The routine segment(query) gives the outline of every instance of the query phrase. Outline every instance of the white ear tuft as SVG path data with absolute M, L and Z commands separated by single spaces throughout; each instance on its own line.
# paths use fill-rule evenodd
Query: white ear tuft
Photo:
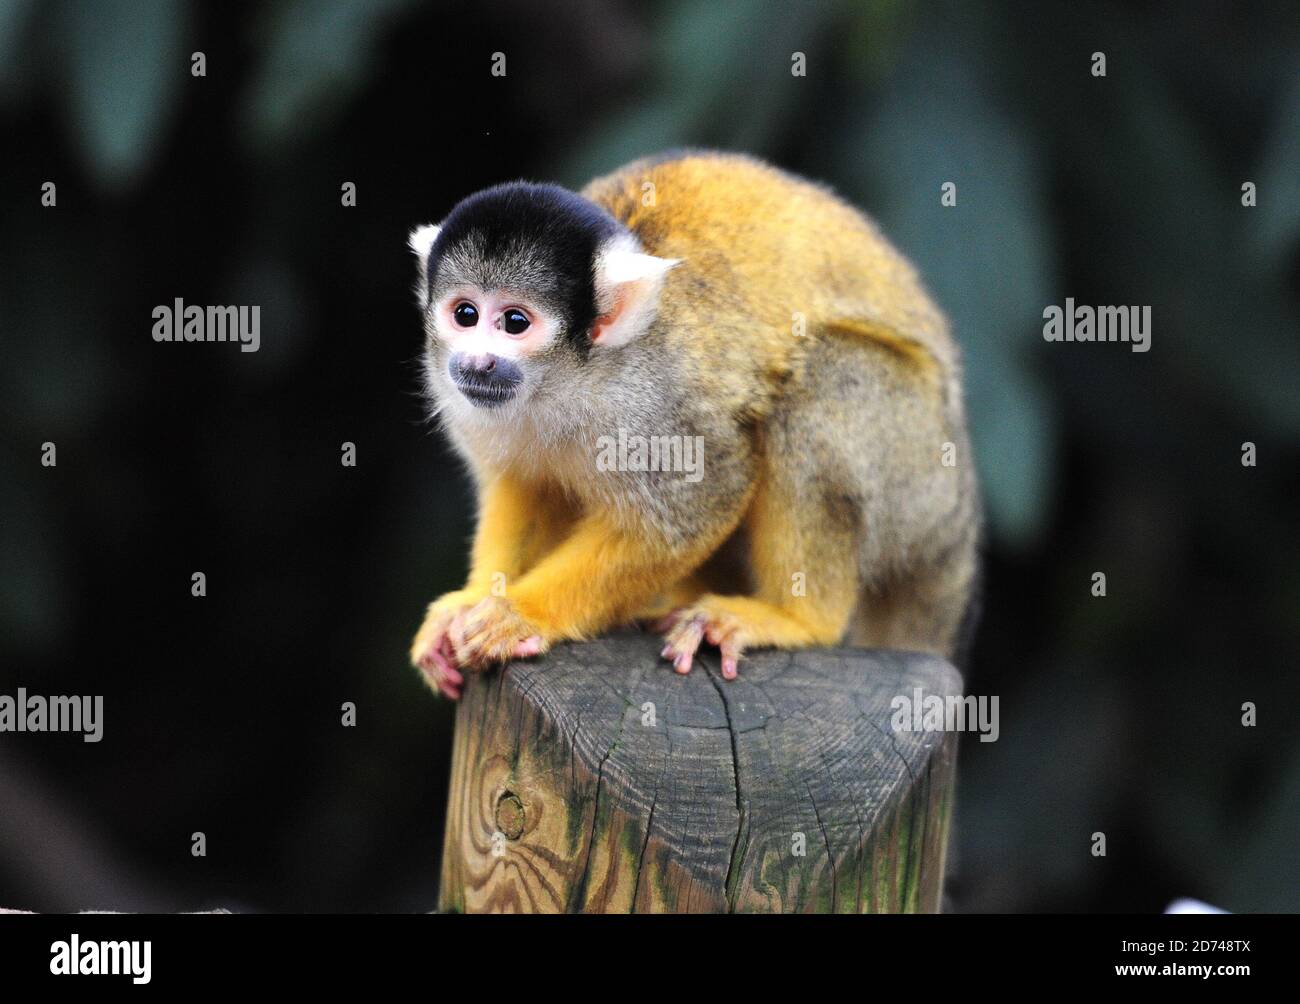
M 422 270 L 427 268 L 428 258 L 433 245 L 437 238 L 441 228 L 435 225 L 427 224 L 418 227 L 411 231 L 408 241 L 408 246 L 418 257 Z
M 653 321 L 657 310 L 660 292 L 667 274 L 680 263 L 679 259 L 661 258 L 638 251 L 633 239 L 625 237 L 609 244 L 599 253 L 596 272 L 596 293 L 600 314 L 592 328 L 592 345 L 609 348 L 626 345 L 641 335 Z
M 614 285 L 645 280 L 659 280 L 670 270 L 680 263 L 680 259 L 666 259 L 623 248 L 612 248 L 602 255 L 602 274 L 606 282 Z
M 426 224 L 413 229 L 408 238 L 408 246 L 416 255 L 419 263 L 416 284 L 417 299 L 422 309 L 428 309 L 428 262 L 431 251 L 441 229 L 438 225 Z

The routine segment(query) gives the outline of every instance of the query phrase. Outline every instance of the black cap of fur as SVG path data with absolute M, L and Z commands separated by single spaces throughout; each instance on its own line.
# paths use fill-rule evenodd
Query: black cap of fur
M 456 274 L 486 289 L 508 286 L 522 289 L 553 308 L 565 321 L 564 337 L 585 357 L 590 348 L 590 329 L 597 316 L 594 267 L 597 248 L 625 228 L 596 204 L 558 185 L 521 182 L 504 183 L 473 194 L 456 205 L 443 222 L 428 259 L 428 288 L 435 290 L 443 260 L 456 264 Z

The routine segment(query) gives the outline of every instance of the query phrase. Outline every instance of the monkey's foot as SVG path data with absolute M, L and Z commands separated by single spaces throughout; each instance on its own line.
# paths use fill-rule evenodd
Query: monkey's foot
M 738 662 L 749 639 L 743 618 L 712 603 L 706 601 L 674 611 L 655 627 L 664 634 L 666 643 L 661 655 L 672 662 L 675 670 L 681 674 L 689 673 L 700 644 L 705 641 L 719 648 L 721 657 L 721 672 L 725 679 L 735 679 L 738 672 Z
M 481 670 L 492 664 L 538 655 L 546 650 L 547 644 L 537 628 L 523 618 L 505 598 L 488 597 L 473 607 L 460 613 L 452 622 L 449 633 L 453 652 L 460 665 Z

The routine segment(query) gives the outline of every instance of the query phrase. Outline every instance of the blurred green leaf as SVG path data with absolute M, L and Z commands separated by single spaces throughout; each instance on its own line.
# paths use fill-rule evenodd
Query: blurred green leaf
M 1268 140 L 1257 178 L 1258 194 L 1256 237 L 1265 257 L 1274 262 L 1285 257 L 1300 237 L 1300 65 L 1293 65 L 1290 75 L 1291 86 L 1283 93 L 1273 116 L 1275 126 Z
M 828 65 L 814 48 L 820 34 L 846 9 L 843 0 L 809 0 L 794 6 L 779 0 L 685 0 L 672 6 L 656 33 L 653 92 L 648 100 L 643 100 L 596 131 L 561 168 L 558 175 L 577 185 L 629 161 L 677 146 L 694 145 L 761 153 L 794 117 L 814 86 L 810 80 L 791 75 L 792 53 L 802 50 L 812 64 L 809 73 L 828 73 Z
M 371 72 L 378 70 L 371 53 L 381 32 L 413 0 L 372 0 L 363 4 L 347 0 L 294 0 L 277 8 L 262 32 L 268 37 L 264 60 L 256 72 L 246 119 L 256 142 L 268 146 L 291 143 L 320 126 L 325 119 L 352 98 Z
M 575 189 L 580 188 L 593 178 L 602 175 L 627 162 L 659 151 L 689 144 L 691 135 L 685 124 L 688 117 L 677 103 L 665 100 L 645 105 L 609 124 L 600 130 L 560 167 L 556 169 L 556 176 Z
M 1037 163 L 1020 130 L 985 93 L 980 72 L 956 54 L 925 45 L 923 33 L 900 65 L 876 112 L 862 119 L 840 152 L 841 173 L 865 203 L 866 178 L 878 198 L 872 204 L 888 235 L 917 263 L 923 277 L 950 318 L 966 359 L 968 404 L 977 463 L 994 528 L 1012 543 L 1026 544 L 1040 532 L 1048 501 L 1057 432 L 1047 393 L 1028 366 L 1028 352 L 1040 331 L 1042 310 L 1053 299 L 1049 292 L 1055 264 Z M 941 206 L 941 186 L 949 180 L 957 185 L 957 205 Z
M 59 526 L 53 501 L 57 494 L 37 472 L 42 469 L 32 461 L 41 442 L 35 436 L 29 441 L 27 456 L 15 456 L 8 445 L 0 446 L 0 467 L 7 475 L 0 479 L 0 509 L 5 518 L 0 521 L 0 565 L 6 572 L 0 579 L 0 630 L 9 644 L 32 650 L 53 644 L 61 630 L 65 630 L 72 605 L 64 572 L 66 539 Z
M 1275 273 L 1251 252 L 1250 232 L 1271 217 L 1279 235 L 1287 229 L 1296 190 L 1295 174 L 1268 182 L 1269 200 L 1252 209 L 1240 205 L 1240 181 L 1216 170 L 1211 138 L 1186 112 L 1162 77 L 1140 64 L 1129 71 L 1136 78 L 1132 93 L 1115 105 L 1108 126 L 1107 157 L 1098 159 L 1096 169 L 1080 174 L 1090 200 L 1112 213 L 1115 205 L 1124 204 L 1123 229 L 1112 233 L 1105 256 L 1091 263 L 1104 277 L 1107 292 L 1104 302 L 1150 304 L 1153 308 L 1153 352 L 1170 352 L 1207 387 L 1217 385 L 1250 420 L 1285 436 L 1300 433 L 1300 396 L 1295 389 L 1295 374 L 1300 371 L 1298 320 Z M 1289 140 L 1277 142 L 1275 164 L 1289 157 Z
M 35 7 L 35 0 L 0 0 L 0 83 L 4 84 L 0 91 L 0 101 L 8 102 L 13 100 L 13 82 L 20 70 L 18 56 L 19 45 L 30 19 L 29 15 Z
M 177 100 L 180 85 L 190 80 L 188 54 L 181 49 L 186 6 L 169 0 L 99 0 L 93 3 L 69 3 L 58 6 L 56 21 L 72 118 L 80 142 L 95 174 L 103 184 L 121 186 L 133 181 L 148 162 Z

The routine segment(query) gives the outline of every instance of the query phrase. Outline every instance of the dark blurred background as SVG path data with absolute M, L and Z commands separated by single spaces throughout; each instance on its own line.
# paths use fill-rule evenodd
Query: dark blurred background
M 405 655 L 426 601 L 462 580 L 472 500 L 459 467 L 423 417 L 415 366 L 421 340 L 405 234 L 477 188 L 519 176 L 577 185 L 632 158 L 682 143 L 747 151 L 831 184 L 873 214 L 920 267 L 966 348 L 970 408 L 990 519 L 984 620 L 967 677 L 969 692 L 1001 696 L 1001 741 L 962 744 L 950 901 L 953 910 L 1161 910 L 1174 896 L 1193 895 L 1235 911 L 1300 910 L 1300 520 L 1300 22 L 1293 4 L 1198 3 L 530 2 L 28 2 L 0 0 L 0 516 L 0 693 L 104 694 L 105 735 L 98 745 L 67 735 L 0 734 L 0 905 L 38 909 L 427 910 L 434 901 L 453 710 L 424 691 Z M 153 343 L 151 309 L 174 300 L 262 305 L 261 350 Z M 1044 343 L 1042 310 L 1070 296 L 1080 303 L 1151 305 L 1153 347 Z M 340 727 L 341 702 L 358 703 L 358 728 Z M 940 207 L 942 182 L 957 182 L 958 207 Z M 357 443 L 358 467 L 340 466 L 342 442 Z M 207 857 L 190 856 L 191 832 L 207 834 Z M 190 596 L 192 572 L 207 573 L 208 596 Z M 1107 598 L 1091 597 L 1092 572 L 1107 573 Z M 57 468 L 40 466 L 44 441 L 57 443 Z M 1093 832 L 1107 833 L 1107 857 L 1088 853 Z M 1241 726 L 1242 702 L 1257 703 L 1258 726 Z M 40 206 L 43 182 L 57 183 L 57 207 Z M 190 76 L 193 51 L 205 53 L 207 76 Z M 791 76 L 792 53 L 806 54 L 807 77 Z M 507 76 L 490 76 L 495 51 L 507 54 Z M 1245 181 L 1258 185 L 1258 206 L 1241 205 Z M 343 183 L 356 183 L 357 207 L 341 206 Z M 1106 53 L 1107 77 L 1091 75 L 1094 51 Z M 1245 441 L 1257 444 L 1258 466 L 1241 465 Z

